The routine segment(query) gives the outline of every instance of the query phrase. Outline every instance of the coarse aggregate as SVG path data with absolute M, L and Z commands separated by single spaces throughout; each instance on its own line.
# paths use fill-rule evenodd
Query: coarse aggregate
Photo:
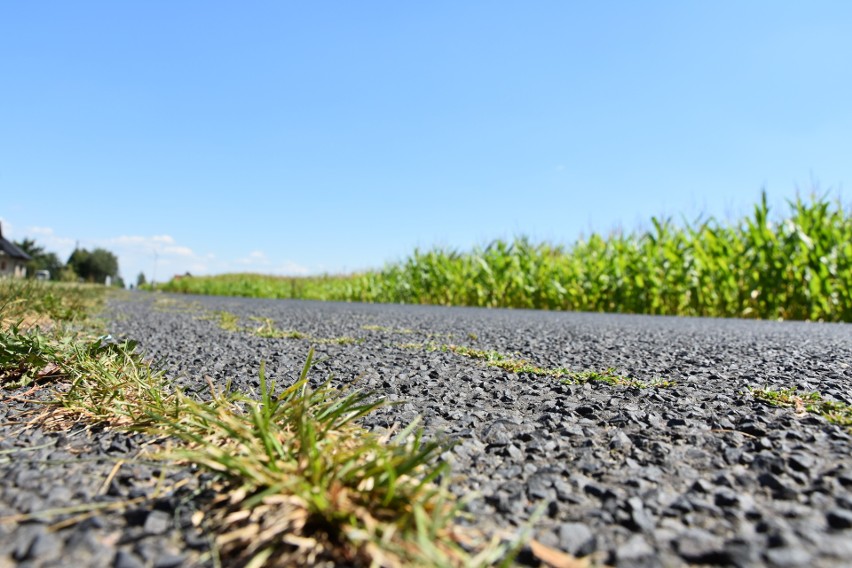
M 398 403 L 384 407 L 364 420 L 365 427 L 378 430 L 400 428 L 419 417 L 427 435 L 455 442 L 441 457 L 452 465 L 451 490 L 469 500 L 470 523 L 487 531 L 512 532 L 531 525 L 533 538 L 548 546 L 617 567 L 698 566 L 852 567 L 852 434 L 818 416 L 769 405 L 752 397 L 749 388 L 795 388 L 852 404 L 852 325 L 832 324 L 271 300 L 132 293 L 112 300 L 104 316 L 112 336 L 137 340 L 143 353 L 189 391 L 205 392 L 207 379 L 246 392 L 257 391 L 260 362 L 277 382 L 296 379 L 312 346 L 317 354 L 311 380 L 352 384 Z M 6 397 L 0 407 L 0 566 L 177 566 L 209 562 L 210 537 L 190 522 L 200 499 L 196 472 L 134 457 L 151 441 L 134 434 L 83 427 L 55 433 L 25 424 L 33 404 Z M 613 369 L 634 379 L 674 381 L 674 386 L 642 388 L 601 383 L 567 384 L 554 378 L 507 371 L 452 352 L 424 348 L 428 344 L 450 344 L 511 354 L 542 367 L 564 367 L 577 371 Z M 235 313 L 243 327 L 257 327 L 268 317 L 278 329 L 300 331 L 303 338 L 268 338 L 218 327 L 216 311 Z M 103 502 L 98 514 L 82 513 L 15 521 L 22 514 Z M 141 505 L 117 508 L 135 498 Z

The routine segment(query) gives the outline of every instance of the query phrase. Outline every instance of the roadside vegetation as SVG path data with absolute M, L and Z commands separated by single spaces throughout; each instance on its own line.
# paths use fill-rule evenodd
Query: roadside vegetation
M 817 196 L 790 202 L 786 215 L 772 215 L 765 194 L 748 217 L 726 224 L 712 218 L 679 224 L 672 220 L 652 218 L 649 230 L 627 233 L 593 234 L 568 246 L 538 243 L 520 237 L 511 242 L 497 240 L 485 247 L 466 252 L 438 248 L 427 251 L 416 250 L 410 257 L 377 271 L 351 275 L 291 278 L 244 274 L 178 278 L 158 287 L 164 291 L 235 296 L 519 308 L 558 310 L 831 321 L 852 321 L 852 217 L 840 202 Z
M 382 404 L 361 391 L 335 389 L 327 382 L 315 389 L 308 383 L 313 351 L 309 351 L 302 373 L 291 384 L 277 385 L 260 367 L 260 391 L 250 396 L 210 384 L 207 397 L 192 396 L 184 393 L 139 356 L 132 342 L 118 343 L 100 333 L 89 317 L 102 301 L 106 289 L 102 286 L 68 285 L 0 279 L 0 384 L 6 392 L 24 386 L 40 413 L 40 423 L 46 428 L 67 428 L 78 422 L 139 431 L 170 440 L 171 450 L 156 457 L 174 464 L 194 464 L 215 474 L 218 499 L 206 507 L 198 523 L 217 534 L 215 555 L 222 563 L 252 566 L 312 565 L 326 561 L 353 566 L 484 566 L 509 563 L 518 541 L 490 539 L 455 524 L 462 510 L 443 484 L 449 477 L 446 465 L 436 458 L 447 448 L 440 440 L 425 440 L 415 423 L 386 438 L 359 427 L 356 421 Z

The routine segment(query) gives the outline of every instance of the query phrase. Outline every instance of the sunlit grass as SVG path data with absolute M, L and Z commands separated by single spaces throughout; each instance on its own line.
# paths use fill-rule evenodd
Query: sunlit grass
M 797 413 L 809 413 L 819 415 L 834 424 L 852 428 L 852 406 L 842 402 L 824 399 L 819 392 L 800 392 L 793 388 L 775 390 L 771 389 L 756 388 L 749 391 L 757 399 L 775 406 L 794 408 Z
M 402 343 L 397 346 L 404 349 L 449 352 L 472 359 L 483 361 L 487 366 L 502 369 L 511 373 L 555 378 L 566 384 L 580 384 L 593 381 L 606 383 L 615 386 L 625 386 L 637 388 L 647 388 L 651 387 L 664 388 L 674 386 L 674 381 L 658 378 L 651 381 L 643 381 L 623 375 L 612 368 L 604 369 L 599 371 L 591 370 L 577 371 L 562 367 L 543 367 L 518 357 L 493 350 L 482 350 L 454 344 L 440 344 L 428 342 L 426 343 Z
M 102 286 L 90 284 L 50 283 L 40 281 L 9 278 L 0 278 L 0 326 L 4 327 L 13 323 L 28 327 L 32 327 L 40 323 L 45 324 L 55 321 L 74 322 L 87 318 L 95 308 L 101 304 L 105 291 Z
M 364 342 L 363 338 L 357 338 L 348 336 L 328 337 L 317 337 L 298 330 L 285 330 L 276 327 L 273 319 L 265 317 L 250 317 L 249 319 L 258 325 L 242 325 L 240 317 L 233 313 L 223 310 L 216 310 L 207 315 L 203 315 L 202 318 L 214 320 L 221 329 L 232 332 L 244 332 L 259 337 L 270 339 L 289 339 L 304 340 L 314 345 L 331 344 L 343 345 L 358 344 Z
M 345 564 L 464 566 L 489 563 L 499 559 L 507 549 L 493 545 L 477 560 L 459 546 L 453 521 L 460 513 L 459 507 L 436 481 L 448 473 L 446 465 L 435 459 L 446 448 L 441 441 L 425 441 L 413 424 L 388 441 L 354 424 L 381 404 L 360 391 L 342 392 L 325 384 L 313 390 L 307 381 L 312 359 L 310 353 L 299 380 L 280 390 L 260 369 L 260 392 L 252 396 L 222 394 L 211 385 L 212 400 L 181 399 L 181 420 L 165 419 L 157 421 L 162 432 L 187 442 L 174 456 L 222 474 L 225 494 L 210 513 L 209 522 L 218 529 L 221 555 L 239 564 L 262 561 L 271 565 L 312 565 L 323 559 Z M 421 547 L 417 540 L 424 531 L 429 534 L 429 547 Z
M 364 325 L 360 328 L 366 331 L 380 332 L 385 333 L 407 335 L 416 333 L 413 329 L 406 328 L 394 328 L 385 326 L 377 325 Z

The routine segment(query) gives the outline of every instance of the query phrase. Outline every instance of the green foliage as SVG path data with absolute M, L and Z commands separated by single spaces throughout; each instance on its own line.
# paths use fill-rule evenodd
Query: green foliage
M 213 312 L 218 321 L 218 326 L 227 331 L 235 331 L 239 330 L 239 317 L 232 313 L 224 310 Z
M 64 324 L 84 322 L 102 300 L 102 295 L 97 288 L 84 285 L 41 282 L 32 280 L 0 279 L 0 383 L 7 386 L 24 385 L 44 376 L 54 376 L 62 373 L 66 363 L 74 358 L 76 334 L 70 329 L 62 328 Z M 64 335 L 61 341 L 54 339 L 61 331 Z
M 498 241 L 466 253 L 446 249 L 416 250 L 409 258 L 374 272 L 345 276 L 287 278 L 242 274 L 182 279 L 165 284 L 164 290 L 205 294 L 376 302 L 456 305 L 702 316 L 839 321 L 852 321 L 852 216 L 838 203 L 819 197 L 790 201 L 787 217 L 772 219 L 765 193 L 751 215 L 735 223 L 723 224 L 712 218 L 678 226 L 670 219 L 652 218 L 650 229 L 628 234 L 617 232 L 605 237 L 595 233 L 567 247 L 518 238 L 511 242 Z
M 50 280 L 58 280 L 65 265 L 60 260 L 56 254 L 51 252 L 38 257 L 34 258 L 28 272 L 34 275 L 36 271 L 43 270 L 47 270 L 50 274 Z
M 61 322 L 78 322 L 85 319 L 89 313 L 102 303 L 103 296 L 102 291 L 97 287 L 87 285 L 43 282 L 30 280 L 0 279 L 0 323 L 13 325 L 37 323 L 43 318 Z
M 35 257 L 44 254 L 45 250 L 43 246 L 39 246 L 33 239 L 25 238 L 21 241 L 14 242 L 20 249 L 31 257 Z
M 104 283 L 108 276 L 117 283 L 118 281 L 118 258 L 111 252 L 101 248 L 97 248 L 90 252 L 85 249 L 76 249 L 69 258 L 67 263 L 74 271 L 78 276 L 88 282 Z
M 258 317 L 249 318 L 260 324 L 256 327 L 252 326 L 242 326 L 237 315 L 227 311 L 221 310 L 212 312 L 206 317 L 217 322 L 220 328 L 232 332 L 246 332 L 259 337 L 275 339 L 292 339 L 308 341 L 313 344 L 329 344 L 346 345 L 363 343 L 364 339 L 347 336 L 331 337 L 316 337 L 297 330 L 283 330 L 276 327 L 272 318 Z
M 307 376 L 312 363 L 312 350 L 297 381 L 281 389 L 260 370 L 260 392 L 254 397 L 224 394 L 212 389 L 212 400 L 204 402 L 182 397 L 180 420 L 161 420 L 162 432 L 185 441 L 186 447 L 175 454 L 180 459 L 186 459 L 224 476 L 233 494 L 224 509 L 213 512 L 213 524 L 225 524 L 221 532 L 236 535 L 220 548 L 221 555 L 240 566 L 262 557 L 271 565 L 314 565 L 308 554 L 319 554 L 327 559 L 359 558 L 355 564 L 462 566 L 477 564 L 454 541 L 449 522 L 460 512 L 444 489 L 432 482 L 448 473 L 447 465 L 435 459 L 447 447 L 439 441 L 425 441 L 413 424 L 388 441 L 355 425 L 355 421 L 382 405 L 361 391 L 338 391 L 327 382 L 313 390 Z M 311 550 L 293 550 L 288 534 L 312 540 Z M 420 531 L 430 532 L 430 547 L 415 545 Z M 504 551 L 491 549 L 491 561 Z M 268 506 L 272 501 L 285 505 L 274 509 Z
M 819 392 L 800 393 L 794 388 L 774 390 L 760 388 L 750 389 L 751 394 L 757 399 L 775 406 L 794 408 L 797 413 L 806 413 L 817 414 L 824 417 L 829 422 L 852 429 L 852 406 L 840 401 L 824 399 Z
M 136 287 L 139 288 L 144 286 L 148 283 L 147 282 L 144 272 L 140 272 L 137 277 L 136 282 Z
M 206 277 L 184 276 L 156 286 L 160 291 L 248 297 L 335 300 L 346 299 L 351 293 L 352 288 L 359 279 L 359 275 L 345 276 L 294 277 L 281 277 L 242 273 Z
M 44 248 L 31 239 L 26 238 L 21 241 L 14 243 L 32 258 L 27 264 L 27 277 L 32 279 L 37 271 L 44 270 L 50 271 L 50 280 L 59 280 L 62 271 L 65 265 L 61 262 L 56 254 L 51 252 L 46 252 Z
M 59 281 L 68 283 L 77 282 L 81 279 L 76 273 L 73 267 L 66 264 L 60 272 L 59 277 Z
M 0 333 L 0 384 L 27 385 L 48 365 L 50 358 L 45 352 L 45 342 L 43 334 L 36 332 L 28 334 L 22 333 L 18 325 L 12 325 L 8 330 Z

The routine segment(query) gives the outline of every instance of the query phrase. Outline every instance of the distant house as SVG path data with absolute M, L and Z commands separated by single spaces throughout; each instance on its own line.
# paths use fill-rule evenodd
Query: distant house
M 31 260 L 31 257 L 13 243 L 5 239 L 2 234 L 2 227 L 0 224 L 0 277 L 9 277 L 22 278 L 26 276 L 26 265 L 27 261 Z

